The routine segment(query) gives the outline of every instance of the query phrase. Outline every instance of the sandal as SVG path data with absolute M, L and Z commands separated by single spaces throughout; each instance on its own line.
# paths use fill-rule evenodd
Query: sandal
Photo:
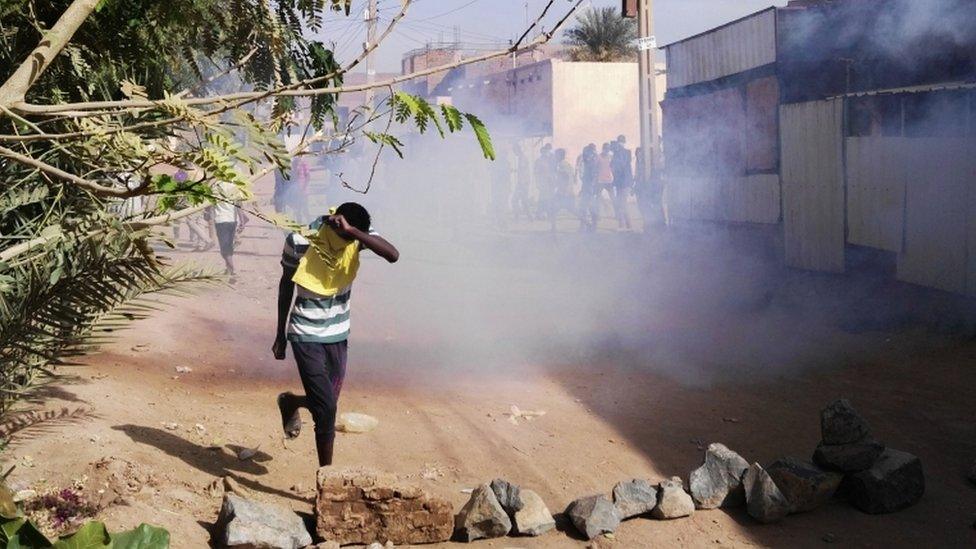
M 289 398 L 293 398 L 295 395 L 286 392 L 278 395 L 277 402 L 282 421 L 282 427 L 286 439 L 294 439 L 298 437 L 301 431 L 302 426 L 302 422 L 298 411 L 298 407 L 288 407 L 287 402 Z

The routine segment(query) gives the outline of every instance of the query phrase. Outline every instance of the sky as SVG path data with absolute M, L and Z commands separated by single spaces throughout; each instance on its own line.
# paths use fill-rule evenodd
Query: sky
M 493 49 L 520 35 L 526 28 L 526 4 L 528 8 L 530 21 L 535 19 L 548 0 L 414 0 L 407 14 L 390 37 L 385 40 L 375 55 L 377 72 L 399 72 L 401 56 L 409 50 L 422 47 L 428 42 L 454 42 L 456 33 L 462 42 L 478 48 Z M 655 32 L 660 46 L 709 29 L 772 5 L 785 5 L 787 0 L 654 0 Z M 339 60 L 351 60 L 360 50 L 365 39 L 364 13 L 368 0 L 354 0 L 351 16 L 333 15 L 327 18 L 319 37 L 327 42 L 335 42 Z M 379 27 L 383 30 L 399 9 L 401 0 L 377 0 L 380 17 Z M 571 6 L 570 0 L 557 0 L 544 21 L 549 29 Z M 619 8 L 621 0 L 586 0 L 582 6 L 611 6 Z

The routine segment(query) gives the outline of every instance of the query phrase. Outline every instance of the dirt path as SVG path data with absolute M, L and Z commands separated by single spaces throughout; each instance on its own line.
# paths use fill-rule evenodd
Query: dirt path
M 368 258 L 357 289 L 349 374 L 339 408 L 378 416 L 380 428 L 366 435 L 338 435 L 337 463 L 378 467 L 413 479 L 460 507 L 467 497 L 460 490 L 501 476 L 538 491 L 555 513 L 576 497 L 609 490 L 615 482 L 634 477 L 686 476 L 701 460 L 700 445 L 719 440 L 759 463 L 790 455 L 807 458 L 818 441 L 818 410 L 835 397 L 850 397 L 889 445 L 919 454 L 927 475 L 927 494 L 918 506 L 891 516 L 867 516 L 840 502 L 771 526 L 758 526 L 742 512 L 698 512 L 691 519 L 667 522 L 636 519 L 620 527 L 616 547 L 741 546 L 818 547 L 829 533 L 841 547 L 970 547 L 976 544 L 976 489 L 964 477 L 976 454 L 976 424 L 973 420 L 976 343 L 932 335 L 929 330 L 846 332 L 819 316 L 789 327 L 766 306 L 755 312 L 764 295 L 750 296 L 745 306 L 734 279 L 719 295 L 731 315 L 700 315 L 684 306 L 704 290 L 682 283 L 649 297 L 635 292 L 620 298 L 684 311 L 670 316 L 668 323 L 614 325 L 614 302 L 595 323 L 621 339 L 592 340 L 584 351 L 558 352 L 583 329 L 553 304 L 532 301 L 532 263 L 507 274 L 507 292 L 479 283 L 485 295 L 471 296 L 435 285 L 424 273 L 448 271 L 446 276 L 478 279 L 463 250 L 451 254 L 455 261 L 429 257 L 417 242 L 409 242 L 399 271 Z M 102 515 L 114 529 L 150 522 L 169 528 L 175 547 L 206 547 L 220 499 L 206 490 L 219 477 L 230 477 L 259 496 L 308 513 L 314 485 L 314 451 L 309 433 L 288 444 L 281 442 L 274 395 L 299 386 L 293 363 L 270 358 L 279 234 L 257 225 L 249 227 L 240 257 L 241 282 L 181 300 L 68 371 L 73 379 L 47 389 L 36 407 L 55 416 L 16 433 L 3 458 L 16 466 L 12 481 L 25 486 L 62 485 L 87 476 L 90 486 L 112 472 L 125 480 L 119 505 L 110 506 Z M 504 356 L 520 345 L 518 323 L 534 312 L 548 320 L 554 340 L 532 331 L 533 349 L 501 364 L 485 362 L 484 349 Z M 486 541 L 476 545 L 502 547 L 572 547 L 586 544 L 560 532 L 539 538 Z M 485 300 L 511 299 L 513 304 L 490 312 L 493 328 L 483 332 L 465 316 L 464 307 L 483 308 Z M 513 426 L 503 414 L 512 406 L 548 412 L 539 419 Z M 463 334 L 476 352 L 462 356 L 443 336 Z M 675 268 L 696 270 L 695 254 L 671 259 Z M 258 447 L 254 460 L 239 461 L 234 450 Z M 653 353 L 629 352 L 638 336 Z M 773 349 L 769 341 L 797 340 L 788 350 Z M 676 272 L 663 272 L 661 280 L 683 280 Z M 430 299 L 431 292 L 446 293 L 452 300 Z

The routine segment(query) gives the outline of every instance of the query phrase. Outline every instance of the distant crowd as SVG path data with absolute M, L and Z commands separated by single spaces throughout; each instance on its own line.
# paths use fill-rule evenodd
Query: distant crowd
M 618 230 L 632 230 L 634 226 L 628 206 L 629 198 L 635 194 L 645 230 L 660 208 L 660 186 L 642 176 L 644 155 L 639 153 L 635 155 L 627 146 L 625 136 L 621 135 L 616 140 L 605 143 L 599 148 L 593 143 L 588 144 L 571 164 L 564 148 L 554 149 L 549 143 L 542 146 L 537 157 L 530 161 L 521 145 L 517 143 L 511 146 L 511 158 L 505 151 L 501 152 L 493 167 L 491 199 L 491 209 L 496 224 L 504 228 L 509 213 L 516 222 L 522 219 L 548 221 L 552 232 L 556 230 L 556 217 L 565 212 L 579 220 L 581 230 L 593 231 L 597 230 L 601 215 L 601 204 L 609 201 Z

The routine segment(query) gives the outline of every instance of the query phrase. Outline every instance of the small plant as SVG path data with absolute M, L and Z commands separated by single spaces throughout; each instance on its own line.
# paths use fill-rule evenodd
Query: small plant
M 56 489 L 27 500 L 23 505 L 23 510 L 26 516 L 48 537 L 55 537 L 78 529 L 85 521 L 94 517 L 97 513 L 98 509 L 96 505 L 88 500 L 79 486 Z
M 4 484 L 0 482 L 0 544 L 4 547 L 70 549 L 169 549 L 169 533 L 164 529 L 144 524 L 132 530 L 115 534 L 109 534 L 104 524 L 97 521 L 84 522 L 72 535 L 58 537 L 50 536 L 41 529 L 48 526 L 55 531 L 66 531 L 94 515 L 97 510 L 95 506 L 88 502 L 78 487 L 56 490 L 34 498 L 24 505 L 25 509 L 20 509 L 14 501 L 13 492 Z M 40 528 L 33 522 L 35 518 L 29 509 L 33 509 L 46 521 Z

